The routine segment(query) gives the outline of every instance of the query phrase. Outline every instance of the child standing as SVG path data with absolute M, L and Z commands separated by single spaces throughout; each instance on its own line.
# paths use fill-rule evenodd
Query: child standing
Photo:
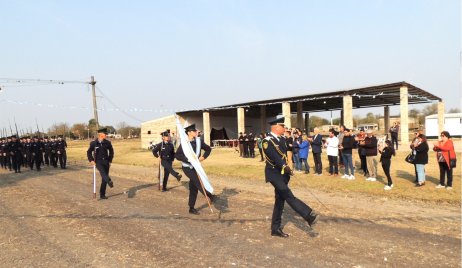
M 392 178 L 391 180 L 390 172 L 391 160 L 392 156 L 395 156 L 395 150 L 390 140 L 386 140 L 384 144 L 379 148 L 379 151 L 381 155 L 380 161 L 383 169 L 388 181 L 387 185 L 384 188 L 384 190 L 391 190 L 393 187 Z

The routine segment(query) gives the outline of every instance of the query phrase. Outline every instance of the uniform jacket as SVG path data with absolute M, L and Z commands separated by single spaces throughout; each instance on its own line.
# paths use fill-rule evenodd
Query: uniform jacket
M 289 177 L 289 174 L 282 174 L 283 169 L 287 164 L 287 152 L 286 141 L 283 137 L 277 138 L 272 134 L 270 134 L 263 140 L 262 145 L 263 150 L 265 157 L 266 164 L 265 169 L 265 178 L 266 182 L 273 180 L 282 179 L 281 176 Z
M 160 142 L 153 147 L 152 152 L 155 157 L 158 158 L 160 152 L 160 155 L 161 159 L 171 161 L 175 160 L 174 159 L 174 147 L 172 143 L 170 142 Z
M 89 161 L 89 162 L 94 161 L 98 164 L 98 161 L 107 161 L 110 163 L 112 162 L 114 155 L 114 151 L 112 145 L 110 141 L 105 139 L 100 142 L 96 139 L 90 143 L 89 149 L 87 151 L 87 157 Z
M 184 153 L 182 146 L 180 145 L 177 150 L 174 156 L 175 156 L 176 159 L 185 163 L 190 164 L 190 163 Z M 210 154 L 212 150 L 210 146 L 206 144 L 203 140 L 200 140 L 201 144 L 201 152 L 199 152 L 199 156 L 197 157 L 200 157 L 202 153 L 202 150 L 204 150 L 204 153 L 203 156 L 205 160 Z M 193 150 L 195 153 L 196 147 L 196 139 L 195 139 L 190 142 Z

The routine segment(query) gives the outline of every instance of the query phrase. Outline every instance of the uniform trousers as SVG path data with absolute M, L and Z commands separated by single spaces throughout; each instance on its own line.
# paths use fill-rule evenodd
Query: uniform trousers
M 182 169 L 185 175 L 190 179 L 189 186 L 189 192 L 190 190 L 188 204 L 190 208 L 194 208 L 197 197 L 198 191 L 205 195 L 200 182 L 196 171 L 194 168 L 192 169 L 188 167 L 182 167 Z M 205 191 L 208 197 L 212 199 L 212 194 L 207 191 Z
M 267 180 L 272 184 L 275 189 L 275 200 L 272 217 L 271 230 L 274 232 L 278 230 L 281 226 L 281 219 L 284 208 L 285 201 L 287 202 L 291 208 L 307 221 L 310 221 L 310 216 L 312 209 L 306 204 L 302 201 L 295 197 L 288 185 L 290 179 L 290 175 L 283 175 L 279 173 L 282 171 L 272 168 L 265 168 L 265 176 Z
M 169 175 L 171 174 L 176 177 L 180 174 L 174 170 L 172 166 L 173 161 L 164 159 L 161 159 L 161 164 L 164 169 L 163 185 L 163 189 L 166 189 Z
M 110 164 L 108 160 L 97 160 L 96 164 L 96 168 L 99 172 L 102 178 L 100 189 L 100 196 L 105 196 L 106 192 L 106 188 L 109 181 L 111 181 L 111 179 L 109 176 L 109 174 Z

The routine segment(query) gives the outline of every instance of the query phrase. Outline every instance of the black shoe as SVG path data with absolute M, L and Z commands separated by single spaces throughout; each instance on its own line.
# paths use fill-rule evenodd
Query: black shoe
M 176 177 L 176 178 L 179 183 L 182 177 L 181 173 L 180 175 L 179 173 Z
M 113 182 L 111 181 L 113 180 L 109 180 L 108 184 L 110 188 L 113 188 L 114 186 Z
M 285 238 L 289 237 L 289 235 L 283 232 L 282 229 L 282 228 L 277 229 L 279 230 L 273 231 L 271 233 L 272 236 L 276 236 L 280 237 Z
M 200 213 L 194 208 L 190 208 L 189 211 L 190 214 L 199 215 Z
M 100 200 L 108 199 L 108 197 L 104 196 L 100 196 Z
M 319 218 L 319 215 L 313 212 L 311 212 L 308 220 L 308 225 L 309 223 L 310 227 L 313 227 L 317 222 Z
M 167 190 L 169 189 L 164 188 L 160 191 L 165 192 L 169 191 Z

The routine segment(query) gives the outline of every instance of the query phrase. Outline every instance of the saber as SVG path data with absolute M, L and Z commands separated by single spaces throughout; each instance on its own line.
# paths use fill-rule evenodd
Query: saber
M 96 163 L 93 167 L 93 194 L 95 200 L 96 198 Z
M 161 153 L 163 149 L 164 143 L 163 145 L 163 141 L 161 142 L 162 146 L 159 152 L 159 173 L 158 171 L 159 177 L 159 189 L 160 191 L 163 187 L 162 170 L 161 157 Z

